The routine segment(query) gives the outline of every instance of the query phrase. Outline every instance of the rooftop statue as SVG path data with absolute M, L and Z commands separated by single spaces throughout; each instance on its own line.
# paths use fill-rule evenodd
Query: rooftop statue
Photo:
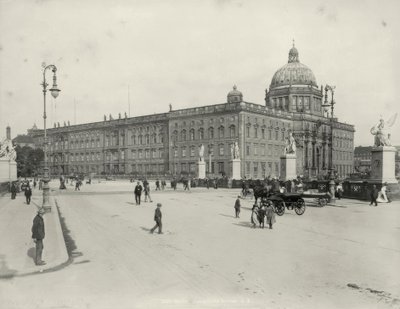
M 13 145 L 11 140 L 7 139 L 5 139 L 1 142 L 0 143 L 0 158 L 5 158 L 10 160 L 15 161 L 17 155 L 15 150 L 15 146 Z
M 392 127 L 395 122 L 397 117 L 397 113 L 390 117 L 388 121 L 384 121 L 384 120 L 381 115 L 379 122 L 379 123 L 374 126 L 370 129 L 371 134 L 375 136 L 374 142 L 374 146 L 376 147 L 383 146 L 392 146 L 391 144 L 390 137 L 390 133 L 387 133 L 387 129 L 391 127 Z
M 288 137 L 286 139 L 286 144 L 284 150 L 284 154 L 296 154 L 296 142 L 292 132 L 290 132 Z

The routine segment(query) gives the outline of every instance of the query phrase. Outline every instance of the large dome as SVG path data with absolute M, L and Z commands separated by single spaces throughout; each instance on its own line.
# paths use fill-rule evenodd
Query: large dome
M 278 70 L 274 75 L 270 84 L 270 88 L 289 85 L 309 85 L 318 86 L 314 75 L 310 68 L 303 64 L 299 62 L 298 53 L 297 49 L 293 46 L 289 52 L 289 58 L 288 63 Z

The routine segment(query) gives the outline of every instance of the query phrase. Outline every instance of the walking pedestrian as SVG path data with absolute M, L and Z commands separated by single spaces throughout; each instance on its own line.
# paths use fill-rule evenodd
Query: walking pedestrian
M 41 178 L 39 181 L 39 188 L 37 189 L 42 190 L 43 186 L 43 182 Z
M 144 188 L 145 198 L 144 202 L 147 202 L 148 199 L 150 203 L 151 202 L 152 202 L 150 194 L 150 186 L 148 183 Z
M 36 189 L 37 183 L 36 178 L 34 178 L 33 185 L 34 189 Z
M 28 185 L 25 189 L 26 204 L 27 203 L 29 205 L 31 200 L 32 192 L 32 190 L 30 186 Z
M 339 200 L 342 198 L 343 192 L 343 188 L 342 183 L 339 183 L 337 187 L 336 188 L 336 195 Z
M 238 196 L 235 202 L 234 208 L 235 210 L 235 217 L 237 218 L 241 218 L 239 217 L 241 205 L 240 202 L 240 196 Z
M 136 185 L 134 190 L 136 205 L 140 205 L 141 200 L 141 196 L 143 188 L 140 184 L 139 180 Z
M 370 193 L 370 197 L 371 201 L 370 202 L 370 206 L 374 204 L 376 205 L 374 206 L 378 206 L 377 201 L 378 196 L 379 192 L 375 184 L 374 184 Z
M 159 179 L 157 179 L 155 185 L 156 183 L 156 191 L 158 190 L 162 190 L 160 188 L 160 183 Z
M 43 216 L 45 212 L 43 208 L 40 208 L 37 213 L 33 221 L 32 232 L 32 239 L 33 237 L 35 244 L 36 242 L 36 247 L 35 264 L 39 266 L 41 265 L 45 265 L 46 264 L 42 259 L 43 244 L 43 240 L 45 236 L 45 228 L 44 223 Z
M 272 229 L 273 224 L 276 222 L 275 218 L 275 214 L 274 209 L 271 202 L 270 204 L 270 202 L 266 204 L 265 213 L 266 211 L 266 220 L 269 226 L 269 229 Z
M 185 179 L 183 180 L 184 190 L 186 190 L 190 191 L 189 184 L 189 180 L 187 179 Z
M 161 234 L 162 234 L 162 217 L 161 208 L 162 204 L 161 203 L 157 203 L 157 207 L 155 210 L 154 220 L 156 223 L 156 224 L 150 231 L 150 233 L 154 233 L 155 230 L 158 226 L 158 233 Z
M 16 198 L 17 190 L 17 184 L 14 182 L 12 182 L 11 187 L 11 199 L 15 199 Z

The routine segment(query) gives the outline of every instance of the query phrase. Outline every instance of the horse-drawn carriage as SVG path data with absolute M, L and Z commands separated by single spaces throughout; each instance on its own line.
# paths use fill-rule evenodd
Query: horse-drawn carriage
M 302 197 L 305 198 L 311 198 L 321 207 L 322 207 L 326 206 L 329 201 L 330 203 L 331 198 L 330 194 L 327 192 L 318 192 L 306 191 L 302 193 Z
M 285 212 L 285 207 L 289 210 L 293 210 L 293 208 L 297 215 L 301 215 L 304 214 L 306 207 L 305 202 L 303 198 L 301 193 L 275 193 L 270 195 L 267 199 L 268 201 L 272 202 L 275 209 L 276 214 L 280 216 L 282 216 Z

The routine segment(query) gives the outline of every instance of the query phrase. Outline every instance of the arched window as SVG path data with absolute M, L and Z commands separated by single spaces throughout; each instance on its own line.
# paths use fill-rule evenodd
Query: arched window
M 230 134 L 230 138 L 232 138 L 236 137 L 236 130 L 235 125 L 231 125 L 229 129 Z
M 133 135 L 131 137 L 131 145 L 136 145 L 136 137 L 137 136 Z
M 172 140 L 173 142 L 177 142 L 178 140 L 178 132 L 175 130 L 172 135 Z
M 148 134 L 147 133 L 145 137 L 146 139 L 146 144 L 150 144 L 150 138 Z
M 182 141 L 186 141 L 187 137 L 186 132 L 186 130 L 182 130 L 181 133 L 181 139 Z
M 195 138 L 195 131 L 196 130 L 192 129 L 190 131 L 190 140 L 194 140 Z
M 152 141 L 153 143 L 157 143 L 157 135 L 154 133 L 152 136 Z
M 225 132 L 225 130 L 223 126 L 221 126 L 218 128 L 219 138 L 224 138 Z
M 214 137 L 214 129 L 215 128 L 211 127 L 208 129 L 208 135 L 209 139 L 213 139 Z
M 204 139 L 204 129 L 202 128 L 200 128 L 198 132 L 199 136 L 198 134 L 200 140 Z
M 143 137 L 144 136 L 140 135 L 138 137 L 138 144 L 141 145 L 143 144 Z

